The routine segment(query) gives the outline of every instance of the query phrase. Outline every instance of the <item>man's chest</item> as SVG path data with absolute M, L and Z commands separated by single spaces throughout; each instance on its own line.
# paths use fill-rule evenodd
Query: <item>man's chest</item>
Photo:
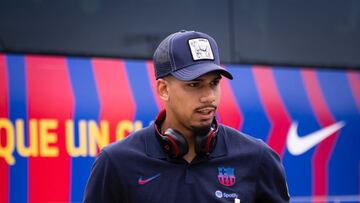
M 128 195 L 136 202 L 236 202 L 236 199 L 240 199 L 241 203 L 252 202 L 255 191 L 256 183 L 256 170 L 245 165 L 226 163 L 218 163 L 215 162 L 211 163 L 190 165 L 174 164 L 160 164 L 156 167 L 133 168 L 132 172 L 121 178 L 126 180 Z

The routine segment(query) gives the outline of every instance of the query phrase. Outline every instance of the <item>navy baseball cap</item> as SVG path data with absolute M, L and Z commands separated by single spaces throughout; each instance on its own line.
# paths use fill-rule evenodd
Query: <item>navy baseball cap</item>
M 213 38 L 204 33 L 193 31 L 181 31 L 172 34 L 165 38 L 160 44 L 156 50 L 153 57 L 156 79 L 158 79 L 168 75 L 171 75 L 180 80 L 185 81 L 193 80 L 205 74 L 213 71 L 217 71 L 222 75 L 229 79 L 233 79 L 233 76 L 224 68 L 220 66 L 220 62 L 217 44 Z

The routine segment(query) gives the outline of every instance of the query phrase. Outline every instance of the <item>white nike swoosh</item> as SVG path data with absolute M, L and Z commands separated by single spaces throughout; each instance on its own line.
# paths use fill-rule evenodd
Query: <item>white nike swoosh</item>
M 334 133 L 339 130 L 344 126 L 345 126 L 345 122 L 343 121 L 338 122 L 316 131 L 301 137 L 299 136 L 297 131 L 298 125 L 297 121 L 293 122 L 288 132 L 287 139 L 287 147 L 289 152 L 293 155 L 300 155 L 304 153 L 325 139 Z

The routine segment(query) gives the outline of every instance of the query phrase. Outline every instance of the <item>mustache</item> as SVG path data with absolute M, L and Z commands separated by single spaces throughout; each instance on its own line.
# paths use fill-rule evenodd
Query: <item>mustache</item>
M 215 105 L 213 105 L 209 104 L 211 105 L 206 105 L 195 108 L 195 111 L 197 111 L 201 110 L 205 108 L 212 108 L 216 111 L 217 110 L 217 106 Z

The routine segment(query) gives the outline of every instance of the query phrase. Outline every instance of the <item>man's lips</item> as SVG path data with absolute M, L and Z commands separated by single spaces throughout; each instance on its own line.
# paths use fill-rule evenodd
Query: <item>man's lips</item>
M 196 112 L 202 114 L 208 114 L 213 111 L 215 111 L 215 108 L 211 107 L 209 107 L 205 108 L 197 109 Z
M 210 107 L 204 107 L 198 108 L 194 111 L 198 114 L 200 114 L 203 119 L 208 119 L 213 117 L 215 113 L 216 109 L 216 107 L 212 106 L 208 106 Z

